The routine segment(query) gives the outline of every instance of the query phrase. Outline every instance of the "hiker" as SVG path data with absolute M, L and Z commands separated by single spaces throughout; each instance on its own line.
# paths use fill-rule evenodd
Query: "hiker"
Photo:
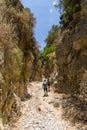
M 46 79 L 44 79 L 43 84 L 44 92 L 44 96 L 48 96 L 48 85 Z
M 48 90 L 50 93 L 50 80 L 48 78 L 47 82 L 48 86 Z

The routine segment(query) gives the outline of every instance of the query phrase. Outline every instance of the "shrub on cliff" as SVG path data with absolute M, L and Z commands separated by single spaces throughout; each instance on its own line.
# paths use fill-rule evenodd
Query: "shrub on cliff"
M 0 33 L 1 31 L 0 35 L 1 33 L 0 38 L 2 43 L 4 54 L 4 69 L 2 73 L 3 73 L 4 78 L 6 82 L 12 81 L 16 81 L 17 80 L 20 78 L 20 75 L 23 63 L 23 57 L 22 52 L 19 48 L 17 43 L 14 43 L 11 37 L 12 36 L 11 31 L 11 29 L 9 25 L 5 27 L 6 26 L 1 25 L 0 28 Z
M 59 0 L 59 1 L 56 5 L 56 7 L 60 8 L 62 10 L 62 14 L 60 18 L 60 24 L 62 24 L 65 28 L 69 25 L 70 21 L 74 20 L 73 19 L 74 14 L 79 11 L 80 11 L 81 7 L 80 5 L 81 1 L 82 0 Z

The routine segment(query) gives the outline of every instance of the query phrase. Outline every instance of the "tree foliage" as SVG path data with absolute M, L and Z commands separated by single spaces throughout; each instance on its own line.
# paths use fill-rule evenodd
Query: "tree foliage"
M 44 59 L 45 60 L 49 59 L 47 57 L 47 55 L 55 51 L 56 43 L 56 41 L 58 37 L 59 28 L 58 25 L 53 25 L 51 29 L 48 33 L 48 35 L 45 41 L 46 42 L 46 46 L 40 56 L 40 58 Z
M 49 47 L 45 47 L 43 52 L 40 54 L 40 58 L 44 58 L 42 59 L 47 60 L 47 58 L 46 58 L 48 54 L 49 54 L 55 51 L 55 49 L 56 45 L 54 44 Z
M 74 14 L 79 11 L 80 11 L 81 7 L 80 5 L 81 1 L 82 0 L 59 0 L 59 4 L 57 4 L 58 6 L 56 7 L 60 7 L 58 8 L 62 9 L 63 13 L 60 18 L 60 24 L 62 24 L 65 28 L 69 25 L 70 21 L 74 20 L 73 19 Z
M 35 38 L 34 35 L 33 29 L 35 24 L 35 18 L 34 18 L 32 13 L 31 13 L 30 9 L 24 9 L 19 0 L 5 0 L 6 10 L 7 11 L 3 14 L 2 12 L 3 21 L 4 22 L 0 23 L 0 32 L 1 30 L 0 40 L 3 44 L 5 47 L 4 46 L 5 56 L 5 74 L 5 79 L 8 81 L 12 81 L 22 79 L 20 80 L 26 82 L 30 75 L 29 71 L 33 65 L 33 61 L 37 61 L 38 49 L 37 43 Z M 7 27 L 4 27 L 4 23 L 5 25 Z
M 47 47 L 51 46 L 54 42 L 55 43 L 56 38 L 57 40 L 59 29 L 58 25 L 53 25 L 51 29 L 48 33 L 48 35 L 45 41 L 47 45 Z

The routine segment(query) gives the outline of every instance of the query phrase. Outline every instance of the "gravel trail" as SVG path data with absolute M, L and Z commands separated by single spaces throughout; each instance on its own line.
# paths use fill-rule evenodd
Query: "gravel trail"
M 53 93 L 52 89 L 51 92 L 48 93 L 48 97 L 43 97 L 43 93 L 42 84 L 41 82 L 33 82 L 29 84 L 28 89 L 29 93 L 32 95 L 31 99 L 30 99 L 26 101 L 22 102 L 22 106 L 21 107 L 22 114 L 18 120 L 18 121 L 15 122 L 12 127 L 11 130 L 77 130 L 74 125 L 73 127 L 69 122 L 65 121 L 62 117 L 62 113 L 61 100 L 62 96 L 61 94 L 57 94 Z

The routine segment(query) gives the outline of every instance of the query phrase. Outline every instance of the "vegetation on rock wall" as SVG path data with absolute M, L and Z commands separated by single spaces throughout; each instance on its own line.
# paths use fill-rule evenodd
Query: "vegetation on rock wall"
M 23 57 L 23 61 L 22 74 L 24 82 L 27 82 L 25 81 L 29 80 L 29 76 L 32 74 L 29 74 L 29 70 L 33 64 L 33 60 L 36 59 L 38 52 L 38 48 L 36 44 L 37 44 L 35 39 L 33 35 L 33 29 L 35 22 L 35 20 L 29 9 L 23 9 L 23 8 L 19 1 L 18 0 L 14 2 L 13 0 L 8 0 L 10 1 L 6 2 L 8 8 L 6 14 L 6 21 L 7 23 L 10 22 L 12 27 L 12 33 L 16 34 L 16 39 L 17 39 L 16 41 L 17 45 L 21 50 L 23 54 L 22 53 Z
M 64 25 L 62 26 L 66 28 L 73 19 L 74 14 L 79 11 L 80 11 L 81 7 L 80 3 L 81 5 L 81 0 L 59 0 L 57 5 L 55 6 L 59 8 L 60 8 L 60 9 L 62 13 L 61 17 L 60 18 L 60 24 Z
M 55 62 L 53 64 L 53 59 L 55 59 L 55 50 L 57 42 L 57 40 L 59 37 L 59 29 L 58 25 L 53 25 L 51 29 L 48 33 L 48 35 L 45 41 L 46 42 L 46 46 L 43 51 L 40 55 L 39 57 L 42 62 L 43 69 L 42 73 L 47 77 L 50 77 L 50 74 L 53 72 L 54 68 L 53 70 Z
M 87 109 L 87 101 L 85 89 L 84 89 L 87 85 L 86 80 L 87 82 L 87 72 L 86 74 L 87 68 L 87 29 L 87 25 L 86 27 L 87 19 L 87 1 L 82 1 L 81 5 L 81 10 L 77 13 L 75 13 L 73 19 L 67 26 L 68 28 L 62 32 L 61 36 L 57 44 L 56 51 L 57 65 L 59 69 L 59 72 L 57 78 L 57 88 L 58 92 L 67 94 L 66 99 L 65 101 L 65 96 L 63 100 L 64 116 L 71 119 L 71 120 L 75 122 L 77 120 L 82 123 L 87 121 L 87 115 L 86 117 Z M 73 3 L 75 1 L 71 1 L 73 5 Z M 68 10 L 68 6 L 66 9 Z M 66 13 L 65 11 L 64 13 Z M 83 130 L 83 128 L 81 129 Z
M 43 73 L 48 79 L 54 71 L 57 73 L 57 82 L 56 87 L 58 92 L 69 94 L 69 100 L 66 101 L 65 96 L 63 102 L 64 114 L 73 119 L 70 120 L 79 120 L 83 119 L 86 123 L 87 119 L 86 113 L 87 113 L 87 94 L 86 90 L 87 82 L 87 25 L 87 0 L 82 5 L 80 0 L 60 0 L 60 5 L 62 8 L 63 12 L 60 19 L 63 26 L 67 30 L 63 30 L 62 35 L 60 29 L 57 25 L 53 25 L 51 29 L 48 33 L 48 35 L 45 41 L 46 42 L 46 46 L 43 51 L 38 57 L 39 52 L 37 43 L 34 37 L 33 29 L 35 22 L 33 15 L 29 9 L 24 9 L 19 0 L 2 0 L 2 3 L 0 3 L 0 116 L 3 120 L 4 123 L 7 123 L 20 114 L 20 105 L 17 104 L 16 100 L 17 96 L 23 99 L 27 97 L 27 82 L 33 80 L 40 80 Z M 55 49 L 56 51 L 56 57 L 55 54 Z M 67 104 L 71 104 L 68 106 Z M 56 63 L 57 60 L 57 65 Z
M 0 4 L 0 61 L 0 86 L 0 99 L 3 99 L 1 100 L 0 101 L 0 117 L 2 117 L 4 123 L 7 123 L 8 121 L 12 121 L 12 119 L 19 115 L 20 115 L 20 110 L 18 105 L 16 101 L 17 96 L 21 98 L 22 99 L 26 98 L 28 96 L 27 93 L 27 83 L 29 80 L 33 72 L 31 70 L 35 63 L 37 64 L 38 50 L 37 42 L 36 41 L 33 34 L 33 29 L 35 22 L 35 20 L 32 13 L 31 13 L 29 9 L 24 9 L 19 0 L 2 0 Z M 33 78 L 34 80 L 35 76 L 35 74 Z

